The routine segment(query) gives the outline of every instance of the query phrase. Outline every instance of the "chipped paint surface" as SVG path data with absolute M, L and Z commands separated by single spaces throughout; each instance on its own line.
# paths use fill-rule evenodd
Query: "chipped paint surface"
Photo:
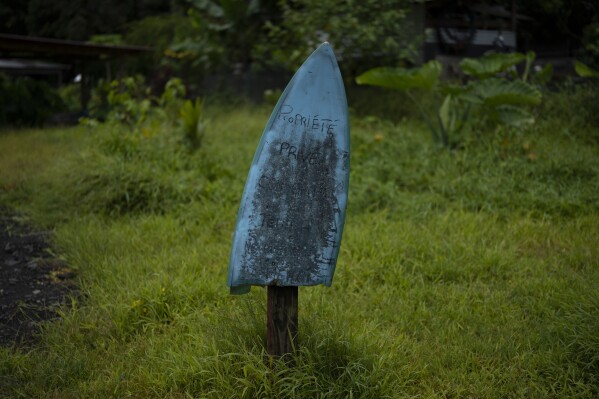
M 331 47 L 325 42 L 303 64 L 288 85 L 278 102 L 267 124 L 252 163 L 239 210 L 231 255 L 227 282 L 233 293 L 246 293 L 251 285 L 297 286 L 322 284 L 331 285 L 340 245 L 346 210 L 349 175 L 349 126 L 346 97 L 339 69 Z

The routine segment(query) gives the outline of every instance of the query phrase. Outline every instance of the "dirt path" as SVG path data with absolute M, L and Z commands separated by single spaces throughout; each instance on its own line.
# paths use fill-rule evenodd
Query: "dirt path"
M 71 296 L 75 295 L 74 274 L 62 260 L 56 258 L 50 248 L 48 241 L 50 232 L 36 230 L 24 223 L 20 222 L 18 216 L 6 209 L 0 207 L 0 346 L 21 345 L 34 342 L 40 323 L 57 317 L 56 308 Z

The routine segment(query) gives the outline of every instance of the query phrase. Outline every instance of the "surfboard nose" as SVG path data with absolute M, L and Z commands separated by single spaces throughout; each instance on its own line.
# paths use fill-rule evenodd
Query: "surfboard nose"
M 275 107 L 267 124 L 252 163 L 240 207 L 229 266 L 228 283 L 232 293 L 247 292 L 250 285 L 263 285 L 297 286 L 323 284 L 330 286 L 338 256 L 345 215 L 349 178 L 349 122 L 345 90 L 335 55 L 330 44 L 325 41 L 310 55 L 292 78 Z
M 328 42 L 324 42 L 308 57 L 298 72 L 305 66 L 309 66 L 313 64 L 321 62 L 330 63 L 333 69 L 339 69 L 336 56 L 331 46 Z

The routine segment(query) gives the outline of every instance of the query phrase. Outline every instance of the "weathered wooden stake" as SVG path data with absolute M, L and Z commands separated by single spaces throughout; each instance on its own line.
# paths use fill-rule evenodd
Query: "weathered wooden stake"
M 298 286 L 287 286 L 283 287 L 275 286 L 268 286 L 267 297 L 267 350 L 268 354 L 274 357 L 278 357 L 293 353 L 298 332 Z

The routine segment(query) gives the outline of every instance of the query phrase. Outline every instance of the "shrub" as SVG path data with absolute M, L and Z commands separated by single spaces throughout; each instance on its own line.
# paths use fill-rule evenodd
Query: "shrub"
M 122 123 L 130 127 L 139 127 L 145 120 L 151 105 L 150 98 L 150 89 L 146 88 L 144 79 L 140 76 L 134 77 L 127 77 L 120 80 L 111 82 L 107 98 L 108 103 L 110 107 L 110 111 L 107 117 L 108 120 Z
M 595 22 L 590 24 L 585 27 L 583 32 L 581 57 L 593 67 L 595 68 L 599 68 L 599 22 Z
M 32 79 L 28 77 L 23 77 L 12 79 L 0 74 L 0 124 L 7 124 L 24 126 L 41 125 L 54 113 L 64 109 L 64 105 L 58 94 L 45 82 Z
M 73 84 L 75 83 L 63 86 L 58 89 L 58 94 L 64 104 L 66 111 L 71 112 L 77 112 L 81 111 L 80 96 L 80 88 L 79 84 Z
M 205 132 L 205 124 L 202 117 L 201 101 L 198 97 L 194 102 L 187 100 L 180 111 L 180 118 L 185 139 L 192 151 L 200 148 Z
M 411 69 L 382 67 L 371 69 L 356 78 L 356 83 L 383 87 L 405 92 L 417 106 L 435 141 L 446 147 L 455 144 L 455 136 L 467 128 L 480 127 L 490 127 L 499 124 L 518 126 L 535 122 L 532 114 L 527 111 L 526 106 L 540 104 L 542 96 L 541 92 L 533 85 L 526 82 L 534 59 L 534 53 L 524 54 L 489 54 L 478 59 L 464 59 L 460 65 L 464 73 L 472 77 L 468 84 L 438 84 L 442 66 L 438 61 L 431 61 L 418 68 Z M 415 90 L 436 92 L 442 99 L 437 111 L 430 115 L 418 102 L 417 98 L 411 93 Z M 526 59 L 526 69 L 520 79 L 512 68 Z M 550 70 L 542 70 L 539 74 L 546 76 Z
M 183 99 L 186 93 L 185 87 L 179 78 L 172 78 L 166 83 L 163 93 L 159 98 L 153 95 L 150 89 L 145 84 L 144 78 L 140 76 L 127 77 L 109 82 L 100 82 L 94 94 L 90 107 L 92 111 L 92 117 L 111 123 L 122 124 L 133 130 L 139 130 L 151 116 L 162 122 L 176 123 L 180 115 L 179 110 L 184 106 Z M 88 120 L 84 121 L 89 124 Z
M 371 0 L 353 1 L 335 0 L 331 1 L 309 0 L 297 0 L 288 2 L 280 2 L 282 17 L 280 21 L 269 21 L 265 26 L 269 36 L 257 44 L 255 52 L 265 64 L 295 70 L 315 48 L 324 41 L 331 41 L 337 56 L 344 60 L 340 64 L 344 75 L 351 79 L 358 73 L 375 65 L 386 64 L 392 65 L 414 59 L 417 53 L 418 33 L 412 28 L 409 17 L 411 2 L 403 0 Z
M 61 199 L 66 207 L 74 207 L 89 212 L 112 215 L 148 213 L 161 214 L 179 205 L 198 199 L 203 186 L 201 174 L 194 173 L 196 169 L 201 172 L 201 159 L 192 159 L 180 144 L 178 137 L 173 135 L 168 127 L 157 127 L 153 130 L 144 129 L 132 130 L 120 125 L 105 125 L 96 127 L 93 140 L 95 144 L 93 150 L 85 154 L 77 163 L 82 166 L 71 172 L 67 172 L 64 184 L 69 186 L 70 197 Z
M 188 36 L 192 35 L 193 31 L 190 18 L 185 15 L 169 14 L 146 17 L 140 20 L 129 23 L 127 27 L 127 31 L 124 37 L 125 42 L 131 44 L 151 47 L 153 51 L 135 57 L 131 57 L 127 62 L 127 70 L 132 70 L 147 76 L 153 76 L 152 81 L 152 86 L 155 87 L 155 80 L 159 80 L 162 76 L 170 74 L 174 71 L 180 72 L 185 67 L 184 63 L 178 62 L 173 62 L 173 58 L 168 57 L 168 48 L 173 42 L 177 42 Z
M 277 1 L 217 0 L 190 0 L 188 14 L 190 24 L 193 28 L 193 32 L 186 32 L 185 38 L 179 36 L 165 53 L 169 57 L 192 65 L 197 73 L 231 70 L 248 67 L 253 63 L 261 63 L 261 57 L 256 57 L 252 53 L 256 43 L 262 43 L 267 35 L 264 29 L 266 22 L 279 14 Z

